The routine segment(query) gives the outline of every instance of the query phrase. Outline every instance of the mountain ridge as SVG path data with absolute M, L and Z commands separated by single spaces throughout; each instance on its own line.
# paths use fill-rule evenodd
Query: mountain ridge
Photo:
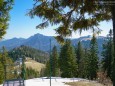
M 53 36 L 47 36 L 37 33 L 37 34 L 32 35 L 34 36 L 29 36 L 31 37 L 24 39 L 26 38 L 16 38 L 16 37 L 11 39 L 5 40 L 0 42 L 0 47 L 1 49 L 3 45 L 4 46 L 8 49 L 6 50 L 10 50 L 14 48 L 18 47 L 22 45 L 29 46 L 33 48 L 38 49 L 44 51 L 48 51 L 46 52 L 50 51 L 50 38 L 52 41 L 51 42 L 52 48 L 55 44 L 58 48 L 59 50 L 60 46 L 60 45 L 57 41 Z M 90 42 L 91 38 L 91 36 L 89 35 L 87 36 L 83 36 L 79 38 L 77 38 L 71 39 L 72 43 L 72 45 L 77 45 L 78 41 L 81 41 L 82 42 L 84 46 L 88 46 Z M 104 36 L 98 36 L 97 39 L 97 41 L 99 45 L 99 48 L 100 46 L 102 51 L 102 45 L 105 38 Z

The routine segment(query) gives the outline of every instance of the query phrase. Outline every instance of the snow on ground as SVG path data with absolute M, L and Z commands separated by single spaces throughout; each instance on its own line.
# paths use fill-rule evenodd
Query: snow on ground
M 45 76 L 44 78 L 37 78 L 25 80 L 25 86 L 50 86 L 50 81 L 49 77 L 48 80 Z M 63 78 L 57 77 L 53 77 L 51 80 L 51 86 L 68 86 L 70 85 L 66 85 L 65 82 L 71 82 L 83 80 L 84 79 L 76 78 Z M 0 86 L 2 86 L 1 84 Z M 12 84 L 12 86 L 13 86 L 13 85 Z
M 25 84 L 27 85 L 25 86 L 39 86 L 37 85 L 42 86 L 50 86 L 50 79 L 39 78 L 35 78 L 35 79 L 26 80 Z M 68 78 L 52 78 L 51 81 L 51 85 L 54 86 L 68 86 L 70 85 L 65 85 L 64 81 L 65 82 L 71 82 L 81 80 L 77 78 L 76 79 Z M 31 83 L 30 84 L 30 82 L 31 82 Z

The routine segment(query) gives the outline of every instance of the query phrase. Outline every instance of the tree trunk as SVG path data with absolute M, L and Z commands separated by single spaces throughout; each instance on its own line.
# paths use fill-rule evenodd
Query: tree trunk
M 113 65 L 112 69 L 113 67 L 112 71 L 113 69 L 112 76 L 113 86 L 115 86 L 115 5 L 113 5 L 112 8 L 112 15 L 113 27 L 113 37 L 114 49 L 114 54 Z M 115 1 L 115 0 L 112 0 L 114 1 Z

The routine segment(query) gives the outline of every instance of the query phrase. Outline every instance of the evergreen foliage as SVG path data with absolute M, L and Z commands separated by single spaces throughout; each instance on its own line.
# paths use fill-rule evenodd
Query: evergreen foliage
M 88 70 L 89 74 L 88 72 L 89 76 L 88 74 L 89 78 L 89 79 L 94 80 L 92 79 L 96 79 L 98 70 L 98 49 L 95 35 L 93 35 L 90 45 L 90 55 L 88 61 L 89 59 L 88 66 Z
M 1 72 L 0 79 L 0 83 L 4 83 L 2 82 L 7 79 L 12 79 L 14 77 L 13 73 L 11 73 L 11 70 L 13 70 L 13 67 L 12 66 L 8 66 L 8 65 L 12 65 L 13 63 L 12 59 L 9 57 L 7 52 L 5 48 L 6 47 L 3 47 L 1 52 L 0 53 L 0 67 L 1 65 L 0 70 L 0 74 Z M 6 73 L 9 72 L 10 72 L 10 73 Z
M 102 61 L 103 65 L 103 68 L 106 73 L 107 71 L 107 76 L 111 78 L 112 81 L 112 75 L 113 67 L 112 69 L 113 64 L 114 54 L 114 49 L 113 45 L 114 47 L 113 42 L 113 35 L 112 30 L 110 30 L 106 40 L 105 41 L 103 45 L 103 49 L 102 56 L 104 57 Z
M 40 77 L 49 76 L 49 72 L 47 72 L 46 68 L 47 70 L 47 66 L 44 68 L 42 68 L 39 74 L 40 74 Z M 47 60 L 46 64 L 48 62 Z
M 70 36 L 72 33 L 72 31 L 80 30 L 78 31 L 82 32 L 82 30 L 86 30 L 91 29 L 96 31 L 97 33 L 99 32 L 99 28 L 96 26 L 98 26 L 100 21 L 106 20 L 110 20 L 111 19 L 113 15 L 111 11 L 111 6 L 106 6 L 100 3 L 100 0 L 95 0 L 91 1 L 87 0 L 66 0 L 68 1 L 62 0 L 51 0 L 47 1 L 42 0 L 38 0 L 37 2 L 36 0 L 33 9 L 29 12 L 29 16 L 33 18 L 35 16 L 37 16 L 41 18 L 41 19 L 45 21 L 41 23 L 35 28 L 39 28 L 42 29 L 48 27 L 51 23 L 51 25 L 55 25 L 59 24 L 59 26 L 55 29 L 57 33 L 58 34 L 57 39 L 60 39 L 60 41 L 63 41 L 63 37 L 68 36 Z M 105 1 L 107 0 L 102 0 L 102 2 Z M 92 29 L 92 27 L 96 27 L 94 28 Z M 50 11 L 50 15 L 49 13 Z M 38 3 L 40 4 L 37 4 Z
M 59 76 L 60 71 L 59 70 L 59 58 L 57 50 L 57 47 L 55 45 L 52 50 L 52 52 L 49 62 L 48 60 L 46 64 L 45 75 L 49 77 L 50 75 L 51 72 L 51 76 L 55 77 Z
M 36 27 L 41 29 L 44 28 L 45 28 L 51 24 L 51 25 L 55 25 L 60 24 L 58 25 L 60 26 L 55 29 L 58 35 L 56 38 L 60 41 L 64 41 L 64 39 L 63 38 L 67 36 L 71 36 L 72 32 L 72 31 L 76 31 L 79 30 L 81 34 L 82 30 L 88 30 L 90 29 L 94 31 L 95 29 L 96 33 L 99 33 L 100 31 L 98 27 L 98 26 L 100 22 L 105 20 L 107 21 L 111 19 L 112 19 L 113 25 L 113 36 L 114 46 L 115 44 L 115 7 L 114 2 L 115 0 L 95 0 L 91 1 L 87 0 L 53 0 L 35 0 L 35 3 L 33 9 L 29 12 L 29 16 L 31 16 L 33 18 L 35 16 L 41 17 L 40 18 L 45 21 L 43 22 L 37 26 Z M 113 69 L 114 69 L 112 74 L 113 82 L 113 86 L 115 86 L 115 65 L 114 66 L 113 64 Z M 113 63 L 114 64 L 115 64 L 115 57 L 114 56 Z M 114 47 L 114 54 L 115 52 L 115 45 Z M 50 11 L 50 15 L 49 13 Z
M 38 71 L 34 70 L 31 68 L 26 68 L 26 79 L 38 78 L 40 76 Z
M 90 50 L 86 48 L 83 50 L 85 50 L 84 55 L 83 62 L 84 66 L 83 69 L 83 73 L 82 77 L 84 78 L 88 78 L 89 80 L 90 71 L 89 73 L 90 69 L 89 71 L 90 67 L 90 63 L 89 65 L 90 59 Z
M 26 74 L 25 76 L 26 70 L 26 65 L 24 63 L 24 59 L 23 57 L 21 68 L 21 78 L 25 80 L 26 78 Z
M 2 84 L 4 79 L 4 69 L 2 64 L 0 60 L 0 84 Z M 0 58 L 1 60 L 1 55 Z
M 46 63 L 46 67 L 44 72 L 44 76 L 50 77 L 50 70 L 51 70 L 50 66 L 50 62 L 49 59 Z
M 93 35 L 92 39 L 90 43 L 90 48 L 89 49 L 85 48 L 83 48 L 81 42 L 78 42 L 77 49 L 76 48 L 76 53 L 78 68 L 78 77 L 92 79 L 96 79 L 98 67 L 98 51 L 97 53 L 98 49 L 96 39 L 94 35 Z
M 59 75 L 59 66 L 58 57 L 59 59 L 57 49 L 55 45 L 52 50 L 51 61 L 51 71 L 52 75 L 50 76 L 55 76 L 55 77 Z
M 49 54 L 45 52 L 38 50 L 35 49 L 27 46 L 23 46 L 23 45 L 17 48 L 12 49 L 14 50 L 9 51 L 9 55 L 15 62 L 18 58 L 25 56 L 25 57 L 29 57 L 38 62 L 45 63 L 49 58 Z M 23 55 L 23 56 L 22 56 L 22 55 Z
M 65 45 L 62 46 L 59 59 L 59 64 L 62 78 L 63 77 L 75 77 L 77 72 L 77 67 L 78 65 L 76 63 L 75 53 L 73 47 L 72 48 L 70 40 L 66 40 Z
M 84 57 L 85 59 L 84 54 L 84 50 L 80 41 L 79 40 L 76 51 L 76 55 L 78 67 L 78 76 L 80 77 L 84 77 L 84 63 L 85 65 L 84 61 Z
M 11 9 L 13 4 L 13 0 L 0 0 L 0 39 L 4 37 L 3 36 L 6 32 L 6 30 L 8 27 L 9 16 L 9 12 Z

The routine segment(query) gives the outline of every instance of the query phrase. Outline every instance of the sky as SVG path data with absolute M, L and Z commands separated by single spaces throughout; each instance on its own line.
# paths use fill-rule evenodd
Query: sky
M 33 2 L 34 4 L 33 0 L 15 0 L 13 7 L 13 8 L 10 12 L 10 16 L 9 27 L 8 27 L 6 35 L 2 38 L 6 39 L 10 39 L 15 37 L 20 38 L 27 38 L 33 35 L 38 33 L 48 36 L 52 36 L 57 35 L 54 33 L 56 33 L 53 29 L 57 28 L 56 27 L 56 26 L 51 27 L 53 26 L 51 26 L 43 30 L 37 29 L 36 30 L 36 26 L 42 22 L 42 20 L 40 18 L 36 17 L 33 19 L 30 18 L 30 17 L 26 15 L 33 6 Z M 109 22 L 103 21 L 105 22 L 101 22 L 99 28 L 103 30 L 102 31 L 100 35 L 101 36 L 106 36 L 108 33 L 111 28 L 112 30 L 112 23 L 110 20 Z M 71 38 L 77 38 L 81 36 L 92 35 L 92 32 L 90 31 L 83 31 L 81 35 L 80 36 L 79 32 L 73 33 Z

